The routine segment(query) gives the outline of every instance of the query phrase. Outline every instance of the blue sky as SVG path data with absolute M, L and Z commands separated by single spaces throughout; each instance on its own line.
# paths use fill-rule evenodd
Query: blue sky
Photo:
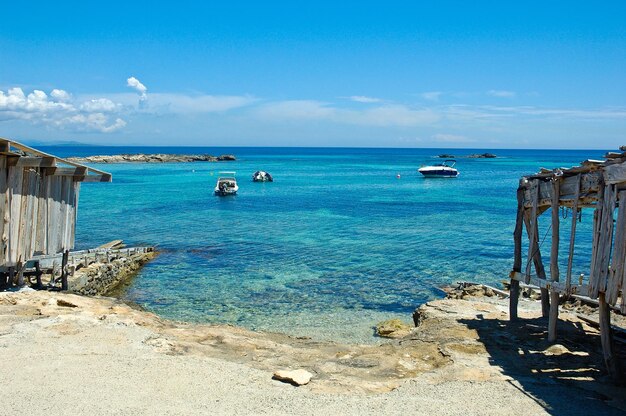
M 182 2 L 168 3 L 83 2 L 29 2 L 28 7 L 18 2 L 3 5 L 3 22 L 0 28 L 0 135 L 18 140 L 47 142 L 72 141 L 101 144 L 416 147 L 550 148 L 613 148 L 626 142 L 626 2 L 496 2 L 312 2 L 303 5 L 296 2 Z

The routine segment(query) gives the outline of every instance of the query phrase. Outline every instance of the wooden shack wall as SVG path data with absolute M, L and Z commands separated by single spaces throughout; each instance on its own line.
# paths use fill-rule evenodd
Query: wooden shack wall
M 35 254 L 55 254 L 73 248 L 75 231 L 76 211 L 80 182 L 74 180 L 74 176 L 48 175 L 46 168 L 39 168 L 12 166 L 8 162 L 8 157 L 0 154 L 0 207 L 2 211 L 2 220 L 0 224 L 0 266 L 14 266 L 29 259 Z

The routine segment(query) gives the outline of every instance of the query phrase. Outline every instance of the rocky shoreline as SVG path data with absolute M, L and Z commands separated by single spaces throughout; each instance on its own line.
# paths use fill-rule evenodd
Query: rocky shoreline
M 467 155 L 457 156 L 450 154 L 441 154 L 436 157 L 441 158 L 452 159 L 461 158 L 466 158 L 479 159 L 484 158 L 486 159 L 497 158 L 497 155 L 490 153 L 482 153 L 480 154 L 471 154 Z
M 507 301 L 486 290 L 471 291 L 465 287 L 461 293 L 422 305 L 415 313 L 416 327 L 410 328 L 398 338 L 379 345 L 349 345 L 249 330 L 227 325 L 202 325 L 168 321 L 150 313 L 133 309 L 117 299 L 40 291 L 0 292 L 0 350 L 5 358 L 0 383 L 12 388 L 0 390 L 4 410 L 11 414 L 39 414 L 44 409 L 53 409 L 52 415 L 73 412 L 98 414 L 198 414 L 210 409 L 215 414 L 438 414 L 569 414 L 573 415 L 618 414 L 625 408 L 626 390 L 608 385 L 602 375 L 603 362 L 597 332 L 571 312 L 564 312 L 560 326 L 560 344 L 550 345 L 545 340 L 539 301 L 520 300 L 520 323 L 507 322 Z M 301 373 L 303 369 L 307 385 L 296 388 L 275 379 L 283 372 Z M 27 400 L 15 392 L 52 384 L 55 389 L 41 389 Z M 595 405 L 586 405 L 591 397 Z
M 194 155 L 176 154 L 122 154 L 118 155 L 98 155 L 82 157 L 71 157 L 66 160 L 78 163 L 98 163 L 102 164 L 109 163 L 161 163 L 184 162 L 206 162 L 229 161 L 236 161 L 236 156 L 227 154 L 218 156 L 214 156 L 205 154 Z

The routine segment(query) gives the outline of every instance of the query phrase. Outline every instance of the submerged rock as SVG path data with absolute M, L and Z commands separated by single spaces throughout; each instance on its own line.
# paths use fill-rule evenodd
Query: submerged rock
M 376 325 L 375 330 L 377 335 L 381 337 L 392 338 L 401 338 L 409 334 L 413 328 L 409 325 L 399 319 L 392 319 L 380 322 Z
M 498 157 L 494 154 L 490 153 L 484 153 L 480 154 L 471 154 L 466 157 L 470 158 L 494 158 Z
M 450 154 L 441 154 L 437 156 L 439 157 L 438 158 L 454 159 L 455 157 L 454 155 Z
M 310 372 L 302 369 L 296 370 L 281 370 L 274 372 L 273 376 L 272 378 L 279 381 L 286 382 L 292 384 L 296 386 L 304 385 L 308 384 L 313 376 Z

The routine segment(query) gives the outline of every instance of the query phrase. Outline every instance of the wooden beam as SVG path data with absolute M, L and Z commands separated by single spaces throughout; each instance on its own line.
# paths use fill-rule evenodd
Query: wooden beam
M 536 244 L 536 235 L 538 215 L 537 211 L 538 209 L 539 187 L 539 181 L 536 179 L 531 187 L 532 193 L 531 194 L 531 199 L 532 203 L 530 215 L 526 224 L 527 231 L 529 234 L 529 243 L 527 261 L 525 269 L 526 271 L 526 275 L 530 278 L 531 266 L 531 259 L 535 258 Z M 534 190 L 532 187 L 534 185 Z
M 10 141 L 0 138 L 0 153 L 6 153 L 10 152 Z
M 87 167 L 61 168 L 57 167 L 55 168 L 50 168 L 46 169 L 46 174 L 50 176 L 72 176 L 81 177 L 87 175 Z
M 514 231 L 514 258 L 513 271 L 520 273 L 521 271 L 522 255 L 522 236 L 524 219 L 523 194 L 523 190 L 520 186 L 517 191 L 517 210 L 516 223 Z M 519 281 L 511 279 L 510 286 L 509 313 L 510 320 L 514 321 L 518 319 L 518 305 L 520 292 Z
M 578 206 L 580 190 L 580 174 L 576 175 L 577 181 L 577 185 L 575 189 L 575 193 L 574 204 L 572 208 L 572 222 L 571 226 L 569 247 L 568 258 L 568 262 L 566 274 L 566 284 L 568 288 L 571 284 L 571 279 L 573 264 L 573 260 L 575 245 L 575 240 L 576 230 L 578 219 Z
M 540 289 L 547 290 L 555 289 L 561 294 L 567 294 L 568 290 L 564 282 L 553 282 L 543 279 L 536 277 L 531 277 L 528 284 L 523 283 L 527 280 L 525 275 L 515 272 L 511 271 L 508 278 L 512 279 L 517 280 L 522 283 L 520 287 L 527 284 L 533 285 Z M 588 289 L 588 285 L 582 284 L 578 285 L 572 284 L 570 288 L 570 293 L 573 295 L 584 293 L 587 293 Z
M 613 353 L 613 343 L 610 319 L 610 310 L 606 301 L 604 293 L 600 293 L 598 297 L 599 303 L 599 318 L 601 342 L 603 351 L 604 360 L 609 374 L 614 380 L 619 381 L 620 375 L 619 366 L 616 358 Z
M 8 158 L 8 162 L 9 166 L 26 167 L 45 167 L 47 168 L 52 167 L 56 167 L 56 159 L 53 157 L 38 157 L 22 156 L 17 157 L 12 157 Z
M 559 249 L 559 211 L 560 179 L 556 176 L 553 181 L 553 187 L 551 213 L 552 225 L 552 235 L 550 259 L 550 277 L 552 282 L 559 282 L 559 276 L 558 255 Z M 550 292 L 550 305 L 548 329 L 548 342 L 556 342 L 559 301 L 559 292 L 553 288 Z
M 112 176 L 109 174 L 105 175 L 90 175 L 81 177 L 80 180 L 82 182 L 112 182 Z

